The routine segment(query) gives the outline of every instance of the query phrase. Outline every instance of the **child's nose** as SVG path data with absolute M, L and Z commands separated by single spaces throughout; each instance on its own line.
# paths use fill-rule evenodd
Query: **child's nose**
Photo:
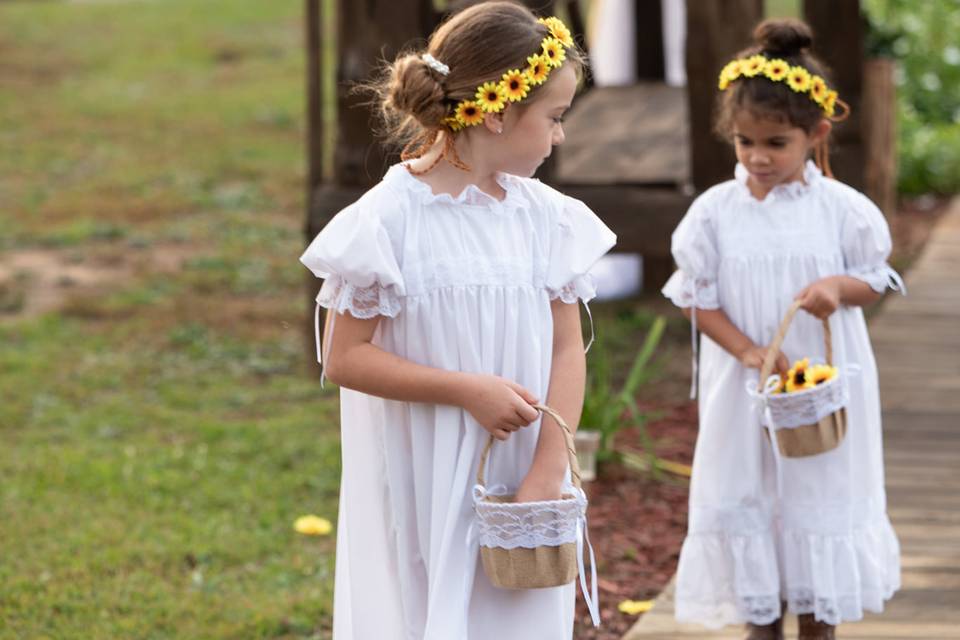
M 553 141 L 553 145 L 558 145 L 562 144 L 565 140 L 565 134 L 562 126 L 558 126 L 554 132 Z

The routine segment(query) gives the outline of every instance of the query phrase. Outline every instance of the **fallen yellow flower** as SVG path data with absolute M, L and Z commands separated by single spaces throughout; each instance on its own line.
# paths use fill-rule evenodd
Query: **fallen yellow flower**
M 630 600 L 624 600 L 618 604 L 618 610 L 623 613 L 629 615 L 638 615 L 647 612 L 653 608 L 654 604 L 653 600 L 638 601 Z
M 308 515 L 297 518 L 293 526 L 297 532 L 306 535 L 315 535 L 319 536 L 331 534 L 333 528 L 330 520 L 313 515 Z

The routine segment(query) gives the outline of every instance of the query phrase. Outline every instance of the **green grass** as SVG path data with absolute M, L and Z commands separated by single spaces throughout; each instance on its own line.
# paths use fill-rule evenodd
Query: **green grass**
M 129 277 L 107 290 L 68 298 L 57 313 L 0 322 L 0 638 L 325 638 L 330 634 L 334 538 L 305 538 L 292 530 L 293 519 L 310 512 L 335 520 L 339 473 L 336 399 L 310 375 L 303 270 L 296 259 L 302 249 L 304 126 L 301 3 L 167 0 L 105 3 L 0 2 L 0 245 L 0 263 L 6 250 L 36 248 L 87 256 L 119 252 L 135 265 Z M 156 270 L 138 257 L 175 250 L 188 254 L 176 270 Z

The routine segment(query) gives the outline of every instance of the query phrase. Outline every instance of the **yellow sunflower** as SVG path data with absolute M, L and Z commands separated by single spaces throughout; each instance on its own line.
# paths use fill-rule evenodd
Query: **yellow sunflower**
M 787 78 L 787 83 L 793 91 L 800 93 L 805 93 L 810 89 L 811 77 L 810 73 L 804 68 L 799 66 L 795 66 L 790 69 Z
M 827 85 L 823 78 L 818 75 L 812 75 L 810 82 L 810 93 L 812 98 L 817 104 L 822 105 L 827 93 Z
M 463 126 L 457 118 L 456 116 L 451 116 L 443 119 L 442 123 L 452 130 L 453 132 L 457 132 L 463 129 Z
M 548 77 L 550 70 L 550 66 L 549 61 L 542 55 L 536 54 L 527 58 L 528 65 L 526 71 L 530 84 L 535 86 L 543 83 Z
M 560 41 L 565 46 L 573 46 L 573 41 L 572 34 L 563 22 L 559 19 L 555 17 L 545 18 L 546 19 L 541 18 L 539 22 L 545 25 L 548 29 L 553 37 Z
M 739 78 L 742 72 L 740 60 L 734 60 L 725 65 L 721 72 L 719 79 L 719 85 L 720 90 L 725 90 L 729 84 Z
M 764 75 L 770 79 L 775 81 L 779 81 L 785 78 L 790 69 L 789 63 L 781 59 L 774 59 L 768 61 L 764 69 Z
M 547 59 L 550 66 L 555 67 L 561 66 L 565 59 L 565 51 L 560 40 L 554 37 L 545 37 L 541 43 L 542 49 L 542 55 Z
M 498 113 L 504 109 L 507 99 L 505 90 L 499 83 L 487 82 L 477 89 L 476 96 L 476 102 L 483 111 L 487 113 Z
M 823 365 L 816 365 L 810 369 L 808 377 L 811 384 L 815 386 L 822 384 L 836 377 L 837 373 L 836 368 L 825 364 Z
M 788 371 L 785 387 L 787 392 L 799 391 L 808 388 L 812 387 L 808 376 L 809 362 L 809 357 L 802 360 L 796 361 L 793 368 Z
M 788 374 L 788 376 L 785 387 L 787 392 L 795 392 L 810 388 L 813 386 L 807 378 L 805 370 L 792 370 Z
M 828 90 L 822 104 L 824 110 L 829 116 L 833 116 L 835 112 L 835 107 L 838 96 L 837 90 Z
M 767 59 L 762 55 L 755 55 L 741 61 L 741 71 L 743 76 L 748 77 L 755 77 L 763 72 L 767 62 Z
M 457 107 L 455 115 L 455 119 L 459 122 L 462 127 L 467 127 L 476 125 L 483 121 L 484 116 L 483 111 L 476 102 L 467 100 L 461 102 Z
M 507 72 L 502 76 L 501 85 L 505 91 L 507 99 L 511 102 L 515 102 L 523 99 L 527 97 L 530 87 L 530 81 L 528 75 L 524 72 L 515 69 Z

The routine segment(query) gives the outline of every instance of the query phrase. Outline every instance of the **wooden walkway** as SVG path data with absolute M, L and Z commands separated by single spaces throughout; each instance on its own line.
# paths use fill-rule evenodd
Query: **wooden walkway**
M 840 638 L 934 640 L 960 639 L 960 276 L 960 198 L 956 198 L 946 216 L 939 222 L 922 256 L 906 276 L 909 297 L 889 296 L 871 324 L 871 336 L 880 370 L 883 407 L 888 510 L 902 546 L 902 590 L 893 597 L 883 615 L 869 615 L 861 622 L 842 625 L 837 633 Z M 699 627 L 679 625 L 673 621 L 672 583 L 658 599 L 654 609 L 639 621 L 623 640 L 742 639 L 742 629 L 732 627 L 712 633 Z M 795 619 L 787 618 L 788 637 L 795 636 Z

